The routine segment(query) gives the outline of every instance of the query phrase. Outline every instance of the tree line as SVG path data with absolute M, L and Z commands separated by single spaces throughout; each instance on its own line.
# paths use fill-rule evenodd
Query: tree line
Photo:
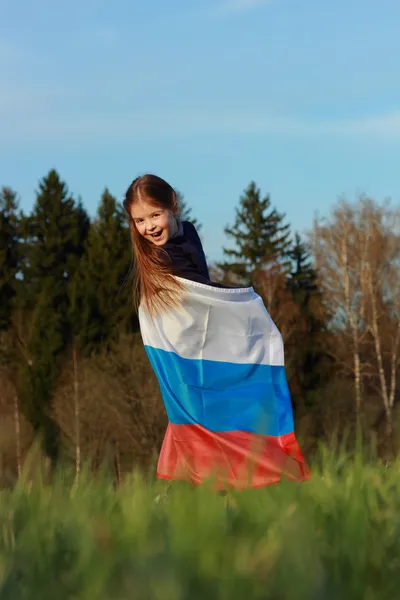
M 148 466 L 160 446 L 166 421 L 156 381 L 145 356 L 132 303 L 132 258 L 127 219 L 121 205 L 107 188 L 102 193 L 95 218 L 90 218 L 81 200 L 74 197 L 56 170 L 51 170 L 39 183 L 34 206 L 28 215 L 21 210 L 17 192 L 5 186 L 0 191 L 0 478 L 16 476 L 33 441 L 39 438 L 43 453 L 53 465 L 61 460 L 74 461 L 77 477 L 87 461 L 95 469 L 110 461 L 118 477 L 137 464 Z M 341 199 L 326 218 L 316 220 L 303 240 L 255 183 L 251 181 L 238 200 L 234 222 L 224 230 L 230 246 L 223 249 L 224 261 L 209 266 L 214 280 L 237 285 L 254 285 L 286 341 L 286 365 L 298 430 L 307 452 L 311 452 L 318 441 L 360 425 L 365 432 L 375 432 L 381 452 L 393 451 L 396 434 L 396 409 L 399 398 L 400 330 L 400 208 L 362 196 L 351 202 Z M 191 221 L 201 230 L 182 194 L 178 194 L 181 217 Z

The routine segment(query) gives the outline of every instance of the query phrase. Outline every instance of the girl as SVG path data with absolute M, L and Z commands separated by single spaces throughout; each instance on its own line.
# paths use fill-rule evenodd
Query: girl
M 171 276 L 176 276 L 201 283 L 211 284 L 207 265 L 202 245 L 195 227 L 189 222 L 178 221 L 178 208 L 175 191 L 166 181 L 154 175 L 145 175 L 134 180 L 126 192 L 124 207 L 129 219 L 131 237 L 136 265 L 134 272 L 134 297 L 137 308 L 143 296 L 151 307 L 162 302 L 158 297 L 168 284 L 176 290 L 181 288 Z M 164 305 L 173 302 L 172 298 L 164 299 Z
M 277 482 L 283 476 L 300 481 L 308 478 L 309 473 L 293 431 L 293 415 L 283 362 L 283 340 L 259 297 L 252 288 L 230 288 L 211 282 L 201 242 L 193 224 L 179 220 L 176 194 L 169 184 L 155 175 L 145 175 L 134 180 L 126 192 L 124 207 L 128 215 L 135 262 L 134 277 L 134 290 L 141 331 L 146 351 L 159 382 L 169 421 L 158 463 L 157 477 L 169 480 L 187 480 L 196 485 L 214 476 L 218 490 L 228 487 L 258 487 Z

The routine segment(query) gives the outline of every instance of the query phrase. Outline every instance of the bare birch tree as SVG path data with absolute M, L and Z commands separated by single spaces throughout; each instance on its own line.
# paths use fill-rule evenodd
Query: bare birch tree
M 391 209 L 387 203 L 381 205 L 361 195 L 353 205 L 342 200 L 334 210 L 329 220 L 316 222 L 312 236 L 317 268 L 326 303 L 331 315 L 331 326 L 336 330 L 338 343 L 333 352 L 337 361 L 345 367 L 350 363 L 354 386 L 356 412 L 360 413 L 362 402 L 362 383 L 365 378 L 375 386 L 384 407 L 388 433 L 392 432 L 392 414 L 396 396 L 396 376 L 400 358 L 400 209 Z M 351 350 L 351 362 L 345 345 L 339 343 L 341 339 L 347 341 Z M 371 340 L 373 349 L 372 358 L 369 347 Z
M 20 412 L 18 397 L 14 381 L 14 374 L 9 367 L 0 365 L 0 456 L 4 467 L 7 467 L 8 472 L 19 477 L 22 471 L 24 458 L 32 442 L 32 432 L 28 424 Z
M 363 259 L 362 285 L 366 308 L 366 328 L 372 339 L 375 357 L 375 371 L 372 375 L 372 380 L 376 384 L 385 412 L 387 433 L 391 436 L 393 425 L 393 408 L 396 396 L 397 372 L 400 362 L 400 208 L 392 209 L 389 204 L 378 205 L 366 198 L 362 198 L 358 206 L 360 237 Z
M 78 376 L 78 366 L 74 360 L 67 364 L 55 392 L 53 416 L 62 431 L 64 450 L 76 464 L 79 455 L 79 468 L 85 463 L 91 462 L 94 471 L 103 463 L 113 464 L 117 482 L 121 481 L 123 472 L 131 469 L 134 464 L 146 465 L 151 459 L 153 451 L 159 448 L 166 426 L 166 421 L 156 380 L 146 357 L 142 342 L 123 338 L 107 355 L 80 359 Z M 79 438 L 79 454 L 77 441 Z
M 340 364 L 345 372 L 350 373 L 353 379 L 355 408 L 357 418 L 360 417 L 362 402 L 362 381 L 361 346 L 365 333 L 364 302 L 361 286 L 361 258 L 359 254 L 358 232 L 354 218 L 354 210 L 350 204 L 342 200 L 334 210 L 330 219 L 315 221 L 314 228 L 310 241 L 314 252 L 320 288 L 323 292 L 326 305 L 328 312 L 331 316 L 332 326 L 338 331 L 343 342 L 331 350 L 335 360 Z

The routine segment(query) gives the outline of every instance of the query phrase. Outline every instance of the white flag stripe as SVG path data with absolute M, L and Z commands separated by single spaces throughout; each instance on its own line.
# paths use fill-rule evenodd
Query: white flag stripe
M 185 284 L 186 293 L 180 310 L 171 310 L 153 318 L 153 322 L 145 309 L 141 306 L 139 310 L 140 325 L 144 344 L 154 348 L 178 354 L 182 358 L 241 364 L 261 364 L 275 366 L 284 366 L 284 354 L 282 337 L 265 308 L 261 298 L 250 288 L 222 289 L 183 280 L 179 280 Z

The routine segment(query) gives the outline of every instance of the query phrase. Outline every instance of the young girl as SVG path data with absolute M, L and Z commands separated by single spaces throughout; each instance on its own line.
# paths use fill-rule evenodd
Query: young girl
M 211 282 L 202 244 L 193 224 L 179 220 L 176 194 L 169 184 L 155 175 L 145 175 L 134 180 L 126 192 L 124 207 L 128 215 L 135 262 L 134 275 L 134 289 L 141 331 L 146 351 L 159 382 L 169 422 L 158 462 L 157 477 L 169 480 L 188 480 L 197 486 L 213 476 L 218 489 L 264 486 L 279 481 L 283 476 L 300 481 L 309 478 L 308 469 L 294 435 L 292 410 L 284 367 L 282 338 L 259 297 L 252 288 L 230 288 Z

